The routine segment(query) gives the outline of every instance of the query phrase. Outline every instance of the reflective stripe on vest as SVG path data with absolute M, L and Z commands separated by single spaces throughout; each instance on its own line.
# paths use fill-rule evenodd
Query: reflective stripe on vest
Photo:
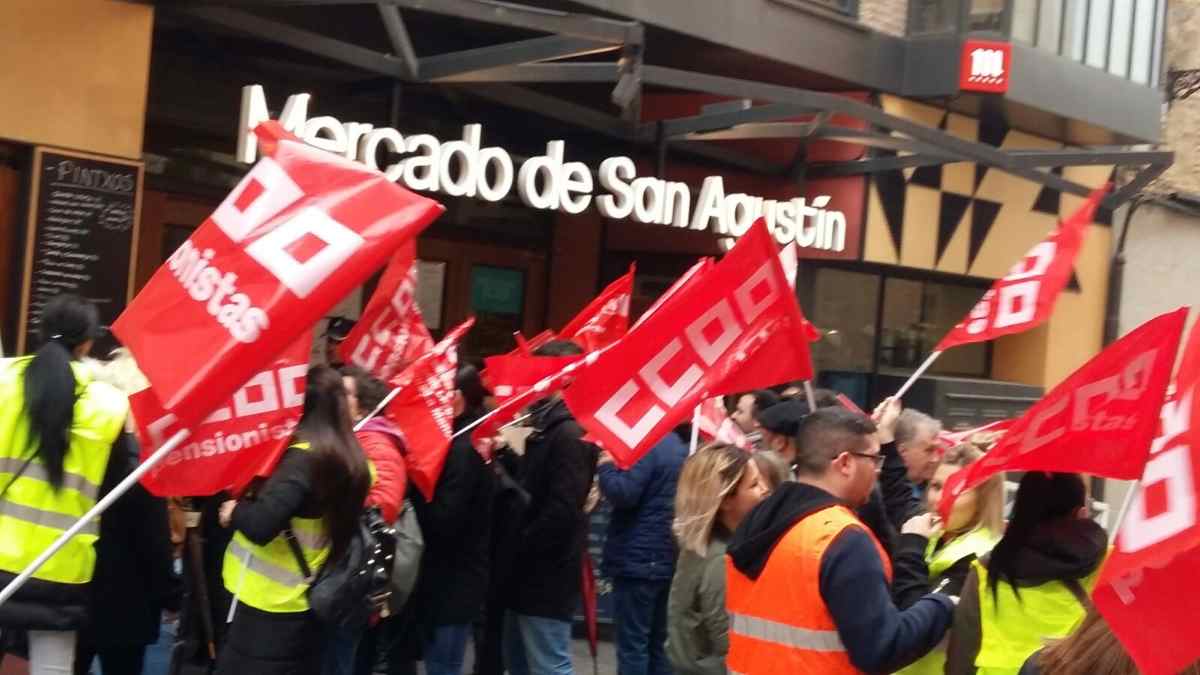
M 96 504 L 109 461 L 112 446 L 121 432 L 128 413 L 128 400 L 123 393 L 106 384 L 92 381 L 93 375 L 89 367 L 77 362 L 71 363 L 76 385 L 67 450 L 63 463 L 63 483 L 58 489 L 51 485 L 45 465 L 37 457 L 26 466 L 26 460 L 37 451 L 38 444 L 30 427 L 24 393 L 24 376 L 32 356 L 0 360 L 0 488 L 8 487 L 0 501 L 0 570 L 19 573 Z M 93 520 L 72 538 L 33 575 L 37 580 L 80 585 L 91 580 L 95 565 L 94 544 L 99 534 L 99 523 Z
M 832 506 L 807 516 L 792 527 L 776 545 L 758 578 L 753 580 L 741 573 L 726 557 L 726 601 L 731 620 L 727 664 L 730 672 L 748 675 L 780 675 L 798 673 L 819 673 L 833 675 L 851 675 L 859 672 L 852 664 L 838 633 L 836 625 L 820 594 L 820 565 L 826 549 L 846 527 L 855 527 L 866 534 L 875 545 L 889 584 L 891 579 L 891 565 L 887 554 L 868 528 L 848 509 L 842 506 Z
M 932 538 L 926 550 L 925 558 L 928 564 L 930 580 L 935 584 L 940 576 L 957 562 L 969 556 L 980 558 L 990 552 L 1000 538 L 981 526 L 963 534 L 939 549 L 935 549 L 940 538 Z M 914 663 L 898 671 L 898 675 L 943 675 L 946 659 L 946 643 L 944 639 L 935 649 Z
M 988 575 L 984 565 L 977 561 L 973 564 L 979 580 L 981 636 L 980 651 L 975 659 L 978 675 L 1016 675 L 1027 658 L 1045 645 L 1046 641 L 1064 637 L 1072 633 L 1083 620 L 1086 610 L 1075 595 L 1061 581 L 1052 581 L 1036 586 L 1019 588 L 1019 598 L 1009 583 L 1000 582 L 994 598 L 988 583 Z M 1091 593 L 1099 576 L 1101 566 L 1079 582 L 1086 592 Z
M 282 533 L 261 547 L 253 543 L 240 532 L 236 532 L 225 553 L 223 564 L 223 580 L 227 589 L 238 597 L 239 601 L 262 611 L 273 613 L 293 613 L 307 611 L 309 606 L 306 594 L 308 584 L 292 549 Z M 323 566 L 329 555 L 329 543 L 321 518 L 291 518 L 290 525 L 310 571 L 315 574 Z M 297 442 L 291 449 L 307 451 L 309 445 Z
M 730 630 L 744 636 L 785 647 L 827 652 L 844 652 L 845 648 L 836 630 L 832 631 L 823 631 L 800 628 L 769 620 L 737 614 L 730 614 Z

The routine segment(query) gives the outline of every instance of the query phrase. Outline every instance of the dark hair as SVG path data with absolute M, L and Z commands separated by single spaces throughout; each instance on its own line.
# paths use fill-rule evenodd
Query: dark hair
M 309 442 L 314 458 L 311 477 L 316 499 L 331 542 L 331 560 L 337 560 L 345 553 L 360 516 L 370 483 L 369 471 L 365 456 L 352 431 L 345 389 L 339 372 L 331 367 L 319 365 L 311 367 L 308 373 L 303 414 L 296 433 L 298 439 Z
M 573 341 L 565 339 L 554 339 L 532 351 L 534 356 L 548 356 L 552 357 L 581 355 L 585 352 L 578 344 Z
M 748 395 L 753 397 L 754 401 L 754 407 L 753 416 L 757 422 L 759 415 L 767 409 L 781 402 L 780 396 L 767 388 L 741 393 L 735 401 L 735 405 L 743 397 Z
M 36 453 L 47 472 L 50 483 L 57 491 L 62 485 L 64 473 L 63 466 L 69 446 L 69 436 L 73 421 L 76 380 L 71 365 L 74 349 L 96 336 L 99 324 L 98 311 L 93 304 L 75 295 L 63 294 L 52 298 L 43 309 L 40 325 L 40 333 L 43 343 L 28 365 L 24 375 L 25 404 L 30 426 L 30 443 L 36 443 Z
M 1079 474 L 1051 473 L 1036 471 L 1028 473 L 1021 479 L 1008 525 L 1003 536 L 991 552 L 987 567 L 989 587 L 995 597 L 1000 580 L 1008 582 L 1019 596 L 1015 582 L 1017 561 L 1022 551 L 1040 528 L 1046 524 L 1070 518 L 1081 507 L 1085 505 L 1087 496 L 1085 482 Z
M 804 475 L 817 476 L 824 474 L 832 461 L 845 452 L 863 451 L 864 438 L 877 432 L 876 424 L 867 416 L 841 407 L 831 407 L 817 409 L 802 420 L 797 435 L 797 454 L 795 462 L 797 472 Z
M 455 382 L 457 390 L 461 393 L 465 406 L 464 415 L 468 414 L 476 417 L 484 413 L 484 402 L 489 393 L 483 383 L 479 372 L 475 366 L 469 363 L 460 363 L 457 370 Z
M 352 378 L 355 383 L 360 412 L 365 416 L 374 410 L 386 397 L 390 391 L 388 385 L 364 369 L 358 366 L 346 364 L 338 367 L 338 371 L 342 376 Z
M 838 392 L 825 388 L 816 388 L 814 391 L 814 399 L 817 408 L 838 407 L 842 407 L 842 403 L 838 398 Z

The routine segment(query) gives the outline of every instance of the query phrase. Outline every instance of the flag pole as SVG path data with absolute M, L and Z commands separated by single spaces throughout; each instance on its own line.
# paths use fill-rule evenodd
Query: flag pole
M 817 409 L 815 398 L 815 395 L 811 380 L 803 380 L 803 385 L 807 402 L 809 407 L 810 412 Z
M 72 526 L 61 535 L 0 592 L 0 607 L 8 600 L 52 557 L 72 538 L 85 528 L 93 520 L 98 517 L 139 481 L 142 476 L 155 466 L 186 439 L 190 436 L 192 431 L 185 429 L 179 431 L 127 476 Z
M 697 449 L 699 434 L 699 422 L 701 414 L 701 406 L 698 404 L 694 409 L 692 418 L 689 448 L 689 456 L 694 455 Z
M 364 417 L 353 427 L 353 431 L 359 431 L 369 421 L 379 414 L 395 397 L 402 389 L 398 387 L 391 390 L 388 394 L 369 414 Z
M 893 398 L 900 399 L 937 359 L 941 355 L 942 351 L 933 351 L 914 373 L 910 377 L 904 384 L 893 396 Z

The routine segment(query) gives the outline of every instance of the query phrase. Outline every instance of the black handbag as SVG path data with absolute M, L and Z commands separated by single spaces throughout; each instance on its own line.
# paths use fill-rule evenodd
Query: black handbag
M 336 560 L 328 560 L 314 576 L 290 527 L 283 534 L 308 584 L 307 595 L 310 607 L 317 618 L 325 624 L 346 630 L 363 630 L 374 613 L 385 614 L 391 592 L 391 578 L 396 535 L 392 526 L 385 522 L 376 508 L 371 508 L 363 513 L 343 556 Z

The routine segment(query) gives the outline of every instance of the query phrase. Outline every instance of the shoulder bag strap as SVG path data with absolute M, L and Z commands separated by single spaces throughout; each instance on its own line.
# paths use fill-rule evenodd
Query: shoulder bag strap
M 26 471 L 36 457 L 36 452 L 30 455 L 9 482 L 0 492 L 0 498 L 1 500 L 11 487 Z
M 1088 612 L 1093 609 L 1093 604 L 1087 592 L 1080 583 L 1078 579 L 1067 579 L 1062 582 L 1072 594 Z
M 314 579 L 312 571 L 305 558 L 301 548 L 293 530 L 289 527 L 282 532 L 282 535 L 285 539 L 296 560 L 307 583 L 311 584 Z

